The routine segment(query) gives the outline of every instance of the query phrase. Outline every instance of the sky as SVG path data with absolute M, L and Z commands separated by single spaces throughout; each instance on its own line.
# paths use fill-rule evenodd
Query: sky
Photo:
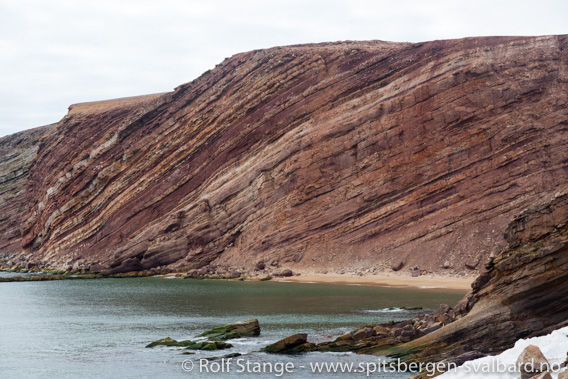
M 170 91 L 181 84 L 191 81 L 226 58 L 239 52 L 292 44 L 348 40 L 376 40 L 412 42 L 490 35 L 535 35 L 568 34 L 568 0 L 515 1 L 485 0 L 468 1 L 452 0 L 288 0 L 284 1 L 258 0 L 200 0 L 0 0 L 0 137 L 23 130 L 56 122 L 63 118 L 70 104 Z

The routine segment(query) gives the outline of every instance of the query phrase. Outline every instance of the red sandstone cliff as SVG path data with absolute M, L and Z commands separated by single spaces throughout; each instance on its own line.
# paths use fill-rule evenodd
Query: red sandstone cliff
M 251 269 L 260 261 L 301 270 L 386 267 L 403 259 L 407 266 L 437 271 L 446 262 L 455 270 L 464 270 L 464 264 L 481 267 L 491 252 L 505 244 L 503 233 L 508 224 L 524 207 L 568 181 L 568 36 L 477 38 L 423 43 L 351 42 L 283 47 L 237 54 L 195 80 L 164 94 L 71 106 L 69 114 L 54 126 L 0 139 L 0 202 L 9 204 L 0 220 L 0 255 L 56 267 L 82 267 L 97 262 L 120 271 L 167 265 L 180 268 L 212 265 Z M 16 164 L 9 157 L 25 149 L 25 158 Z M 19 135 L 23 140 L 21 149 L 12 142 Z

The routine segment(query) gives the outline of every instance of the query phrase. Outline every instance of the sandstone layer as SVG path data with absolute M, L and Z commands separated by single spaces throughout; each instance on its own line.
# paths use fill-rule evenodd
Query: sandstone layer
M 374 267 L 385 270 L 398 263 L 431 271 L 481 268 L 492 252 L 507 244 L 502 235 L 512 218 L 527 206 L 567 181 L 568 142 L 568 36 L 476 38 L 422 43 L 348 42 L 282 47 L 236 54 L 195 80 L 169 93 L 71 106 L 69 114 L 54 126 L 0 139 L 1 202 L 5 204 L 0 233 L 0 253 L 5 259 L 58 268 L 87 268 L 95 264 L 115 272 L 164 267 L 184 269 L 208 266 L 253 271 L 261 261 L 264 272 L 276 267 L 303 270 Z M 23 138 L 18 147 L 13 138 Z

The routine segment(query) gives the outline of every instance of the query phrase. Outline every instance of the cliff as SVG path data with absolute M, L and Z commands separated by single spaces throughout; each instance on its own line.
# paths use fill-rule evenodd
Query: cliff
M 406 266 L 436 271 L 443 265 L 453 272 L 482 267 L 489 255 L 507 244 L 502 235 L 514 215 L 546 194 L 551 193 L 567 179 L 568 36 L 476 38 L 422 43 L 348 42 L 283 47 L 237 54 L 195 80 L 168 93 L 71 106 L 69 114 L 53 126 L 0 139 L 1 202 L 9 204 L 1 221 L 0 253 L 5 259 L 61 268 L 86 268 L 95 263 L 118 272 L 167 266 L 173 268 L 221 267 L 253 270 L 258 262 L 303 270 L 376 267 L 383 270 L 403 260 Z
M 519 339 L 545 335 L 568 324 L 568 187 L 564 186 L 554 194 L 545 196 L 513 219 L 506 229 L 505 237 L 509 245 L 490 259 L 472 285 L 472 290 L 453 308 L 444 304 L 430 314 L 417 314 L 413 319 L 379 324 L 368 324 L 338 337 L 334 340 L 315 344 L 305 341 L 294 347 L 294 352 L 316 351 L 329 352 L 340 352 L 351 351 L 364 354 L 384 355 L 400 359 L 406 363 L 428 363 L 427 368 L 415 378 L 429 378 L 453 368 L 469 360 L 500 353 L 514 346 Z
M 486 355 L 493 355 L 512 347 L 518 339 L 545 335 L 568 324 L 568 235 L 568 192 L 565 188 L 555 194 L 547 196 L 516 217 L 507 228 L 506 237 L 510 246 L 489 261 L 481 275 L 473 283 L 472 290 L 449 314 L 455 315 L 456 320 L 422 337 L 395 347 L 379 347 L 377 351 L 388 352 L 393 356 L 410 361 L 429 362 L 462 363 L 467 360 Z M 425 372 L 421 377 L 430 377 Z
M 0 206 L 2 210 L 0 217 L 0 255 L 7 256 L 13 256 L 21 253 L 21 237 L 20 226 L 28 209 L 26 195 L 26 186 L 30 171 L 30 167 L 36 158 L 40 139 L 55 128 L 51 125 L 14 134 L 0 139 Z

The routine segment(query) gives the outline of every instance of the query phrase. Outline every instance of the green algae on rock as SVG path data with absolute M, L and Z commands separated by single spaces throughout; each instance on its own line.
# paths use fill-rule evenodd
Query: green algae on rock
M 252 319 L 245 321 L 239 322 L 216 327 L 197 336 L 200 337 L 208 337 L 209 340 L 214 341 L 221 341 L 229 339 L 239 338 L 244 337 L 255 337 L 260 335 L 260 328 L 259 323 L 257 319 Z
M 189 350 L 207 350 L 209 351 L 226 349 L 234 346 L 230 344 L 220 341 L 208 341 L 196 342 L 189 340 L 177 341 L 169 337 L 167 337 L 153 342 L 147 345 L 146 348 L 150 348 L 161 345 L 161 346 L 180 347 L 184 347 Z

